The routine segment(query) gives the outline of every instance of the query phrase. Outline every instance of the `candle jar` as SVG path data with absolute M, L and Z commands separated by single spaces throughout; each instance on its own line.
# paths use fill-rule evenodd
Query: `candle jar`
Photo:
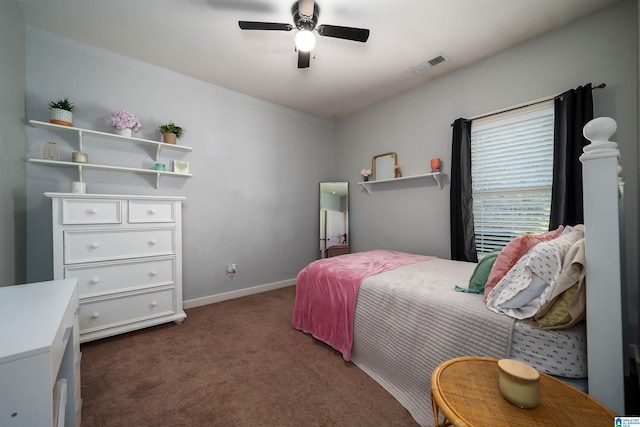
M 441 168 L 441 159 L 439 158 L 434 158 L 430 160 L 431 171 L 432 173 L 439 172 L 440 172 Z
M 498 361 L 499 373 L 499 388 L 502 395 L 511 403 L 521 408 L 531 409 L 536 407 L 539 402 L 539 389 L 540 375 L 534 368 L 524 363 L 510 359 L 502 359 Z
M 88 157 L 86 153 L 80 152 L 72 152 L 72 161 L 78 163 L 87 163 L 88 161 Z
M 78 193 L 82 194 L 86 193 L 86 183 L 77 181 L 72 181 L 70 187 L 70 192 L 73 193 Z

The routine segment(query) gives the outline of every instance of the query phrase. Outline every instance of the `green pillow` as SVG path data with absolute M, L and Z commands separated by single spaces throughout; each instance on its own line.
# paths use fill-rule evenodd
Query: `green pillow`
M 484 294 L 484 288 L 491 270 L 496 259 L 501 250 L 502 249 L 496 249 L 485 256 L 476 266 L 470 280 L 468 289 L 459 286 L 455 286 L 455 291 L 462 292 L 480 294 Z

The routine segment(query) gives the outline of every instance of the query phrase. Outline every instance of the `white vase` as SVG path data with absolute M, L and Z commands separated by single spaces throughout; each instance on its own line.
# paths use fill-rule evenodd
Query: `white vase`
M 117 133 L 122 136 L 129 137 L 133 136 L 132 135 L 132 129 L 130 128 L 126 128 L 124 129 L 117 129 Z

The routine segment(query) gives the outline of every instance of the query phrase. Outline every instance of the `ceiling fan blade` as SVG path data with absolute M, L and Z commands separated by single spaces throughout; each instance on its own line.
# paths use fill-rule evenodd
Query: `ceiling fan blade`
M 299 0 L 298 3 L 298 11 L 300 15 L 307 17 L 312 17 L 314 14 L 315 3 L 314 0 Z
M 298 68 L 308 68 L 310 65 L 310 57 L 311 53 L 309 52 L 298 51 Z
M 322 36 L 344 39 L 362 42 L 366 42 L 369 36 L 370 31 L 367 29 L 348 27 L 329 25 L 319 25 L 317 29 L 318 34 Z
M 254 22 L 255 21 L 239 21 L 238 23 L 240 28 L 244 30 L 265 30 L 286 31 L 290 31 L 293 29 L 293 25 L 284 23 Z

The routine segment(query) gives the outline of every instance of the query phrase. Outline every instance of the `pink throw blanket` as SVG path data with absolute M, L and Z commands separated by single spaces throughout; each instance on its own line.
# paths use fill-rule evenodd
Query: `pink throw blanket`
M 296 284 L 296 298 L 293 316 L 293 327 L 310 334 L 317 339 L 323 341 L 342 353 L 345 361 L 350 360 L 353 337 L 353 320 L 357 295 L 361 283 L 367 277 L 403 266 L 428 260 L 434 257 L 385 250 L 374 250 L 313 261 L 298 274 Z

